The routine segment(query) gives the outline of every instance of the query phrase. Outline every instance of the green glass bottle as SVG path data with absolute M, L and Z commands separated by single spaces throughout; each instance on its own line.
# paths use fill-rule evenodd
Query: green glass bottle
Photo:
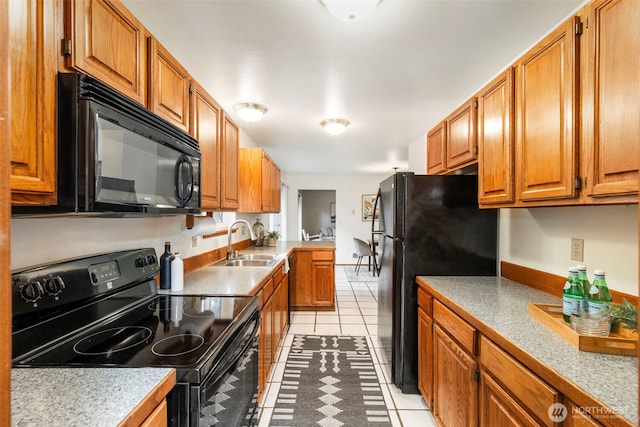
M 569 275 L 563 289 L 563 318 L 565 322 L 569 323 L 572 314 L 580 314 L 582 310 L 584 295 L 583 288 L 578 276 L 578 269 L 575 267 L 569 267 Z
M 596 317 L 600 315 L 602 311 L 607 309 L 606 303 L 611 302 L 612 298 L 605 279 L 605 270 L 594 270 L 594 280 L 592 286 L 590 287 L 588 299 L 588 306 L 589 316 Z
M 588 298 L 589 292 L 591 285 L 588 278 L 587 273 L 587 269 L 585 265 L 578 265 L 578 277 L 582 284 L 583 288 L 584 297 L 583 302 L 583 311 L 586 312 L 588 311 Z

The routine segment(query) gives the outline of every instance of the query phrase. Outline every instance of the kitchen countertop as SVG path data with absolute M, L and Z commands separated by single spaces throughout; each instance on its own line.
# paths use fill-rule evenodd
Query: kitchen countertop
M 460 308 L 551 369 L 634 424 L 638 424 L 638 358 L 632 357 L 580 351 L 566 341 L 528 313 L 528 303 L 562 304 L 560 298 L 501 277 L 464 277 L 420 276 L 434 291 L 434 296 L 449 305 Z
M 204 267 L 184 275 L 184 287 L 182 291 L 175 291 L 159 290 L 160 293 L 199 295 L 255 295 L 261 282 L 265 278 L 281 264 L 279 262 L 270 267 L 233 267 L 217 265 Z M 240 251 L 240 253 L 254 253 L 274 255 L 279 255 L 283 261 L 295 249 L 313 249 L 328 248 L 335 249 L 335 241 L 318 240 L 316 241 L 279 241 L 276 247 L 265 246 L 257 247 L 253 246 Z
M 166 368 L 14 368 L 11 372 L 11 426 L 32 426 L 65 427 L 72 426 L 113 427 L 118 425 L 127 418 L 138 405 L 172 374 L 175 370 Z

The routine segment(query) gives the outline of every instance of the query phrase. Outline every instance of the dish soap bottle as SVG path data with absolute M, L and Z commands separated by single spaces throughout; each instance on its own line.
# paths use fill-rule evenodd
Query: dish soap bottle
M 606 303 L 611 302 L 612 298 L 605 279 L 605 270 L 594 270 L 594 280 L 589 292 L 588 300 L 589 299 L 588 305 L 589 315 L 592 317 L 600 317 L 602 311 L 608 309 Z
M 170 250 L 170 242 L 165 242 L 165 249 L 164 253 L 160 256 L 160 289 L 167 290 L 171 289 L 171 263 L 174 257 Z
M 179 252 L 174 252 L 174 258 L 171 262 L 171 291 L 183 291 L 184 268 L 184 264 L 180 256 Z
M 565 322 L 569 323 L 572 314 L 580 314 L 582 310 L 584 295 L 582 284 L 578 277 L 578 269 L 575 267 L 569 267 L 569 275 L 563 289 L 563 318 Z

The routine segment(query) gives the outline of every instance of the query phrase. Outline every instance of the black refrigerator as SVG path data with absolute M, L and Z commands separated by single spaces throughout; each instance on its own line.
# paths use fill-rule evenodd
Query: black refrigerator
M 417 294 L 416 276 L 431 275 L 491 276 L 496 274 L 497 232 L 497 211 L 493 209 L 478 209 L 477 175 L 438 176 L 397 173 L 381 182 L 376 203 L 380 213 L 378 224 L 372 227 L 372 238 L 378 242 L 379 275 L 378 284 L 378 338 L 383 359 L 392 382 L 404 393 L 418 393 Z

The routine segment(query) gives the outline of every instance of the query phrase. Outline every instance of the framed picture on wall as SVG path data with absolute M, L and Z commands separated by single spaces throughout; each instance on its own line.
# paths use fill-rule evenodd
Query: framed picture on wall
M 363 194 L 362 197 L 362 221 L 370 221 L 379 219 L 379 207 L 377 207 L 375 214 L 373 212 L 376 195 L 374 194 Z

